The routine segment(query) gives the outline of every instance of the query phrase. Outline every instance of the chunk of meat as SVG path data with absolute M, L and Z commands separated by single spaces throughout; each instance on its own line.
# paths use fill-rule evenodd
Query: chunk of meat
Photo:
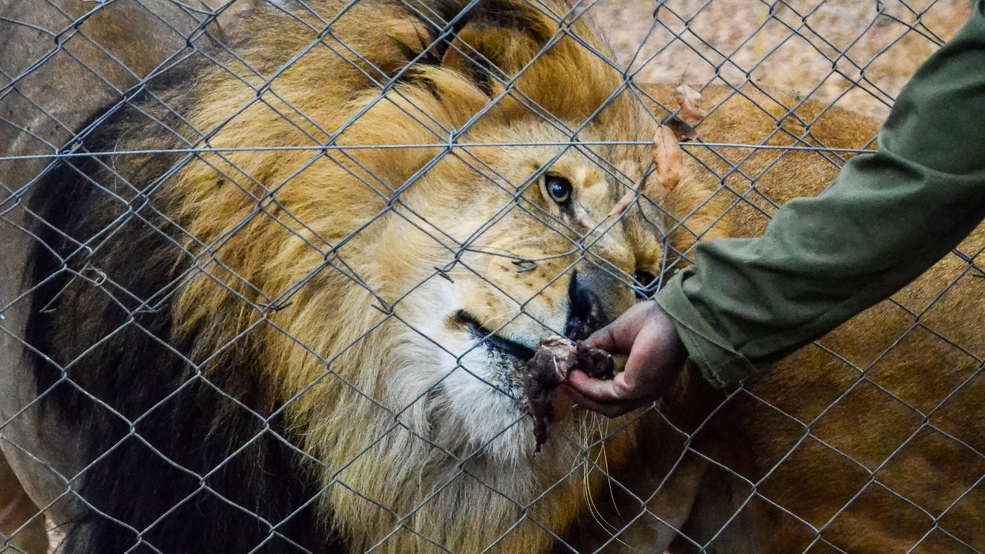
M 555 391 L 567 378 L 570 370 L 577 369 L 596 379 L 612 379 L 615 375 L 615 364 L 611 355 L 604 351 L 590 347 L 582 341 L 575 342 L 559 337 L 553 337 L 538 344 L 533 357 L 527 364 L 524 382 L 524 399 L 527 410 L 534 419 L 534 435 L 536 443 L 536 452 L 540 451 L 541 447 L 547 440 L 548 424 L 553 420 Z

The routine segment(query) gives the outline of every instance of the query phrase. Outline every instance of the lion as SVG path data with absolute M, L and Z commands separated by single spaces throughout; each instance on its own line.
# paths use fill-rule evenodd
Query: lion
M 608 52 L 598 37 L 562 3 L 513 1 L 319 2 L 245 9 L 226 51 L 212 42 L 166 68 L 137 96 L 98 119 L 76 153 L 23 191 L 27 206 L 4 220 L 22 219 L 7 260 L 28 267 L 24 285 L 1 301 L 9 326 L 0 367 L 4 449 L 29 493 L 64 537 L 60 552 L 120 551 L 531 552 L 642 549 L 659 552 L 855 552 L 983 550 L 977 451 L 985 451 L 973 401 L 978 381 L 978 281 L 970 276 L 947 288 L 964 263 L 948 259 L 906 290 L 736 391 L 716 392 L 689 370 L 657 411 L 652 408 L 608 423 L 558 401 L 549 440 L 537 454 L 522 400 L 522 366 L 540 339 L 561 335 L 578 338 L 610 321 L 683 264 L 696 241 L 759 234 L 778 202 L 820 192 L 837 174 L 837 154 L 690 147 L 684 181 L 668 191 L 655 181 L 648 143 L 672 104 L 672 87 L 635 87 L 595 52 Z M 706 143 L 813 144 L 850 149 L 869 147 L 878 123 L 781 93 L 710 87 L 705 102 L 718 107 L 697 128 Z M 627 212 L 612 218 L 609 211 L 627 191 L 639 196 Z
M 672 254 L 662 246 L 673 213 L 688 214 L 704 198 L 663 190 L 652 178 L 649 141 L 659 124 L 615 69 L 581 42 L 604 48 L 580 19 L 564 23 L 571 36 L 556 35 L 565 7 L 503 0 L 478 3 L 435 2 L 410 5 L 382 0 L 347 4 L 329 1 L 310 4 L 311 13 L 265 9 L 251 13 L 245 40 L 228 45 L 235 57 L 213 45 L 161 72 L 143 91 L 108 113 L 80 143 L 87 155 L 52 168 L 32 187 L 24 216 L 30 233 L 23 357 L 33 373 L 38 415 L 77 440 L 78 450 L 43 454 L 79 495 L 62 497 L 63 552 L 156 550 L 236 552 L 257 548 L 397 552 L 545 552 L 578 521 L 593 517 L 586 499 L 598 495 L 604 474 L 583 469 L 601 455 L 613 467 L 623 464 L 636 436 L 629 430 L 599 446 L 602 428 L 586 414 L 559 417 L 542 452 L 535 455 L 531 424 L 523 405 L 523 366 L 540 340 L 559 335 L 582 339 L 634 303 L 636 296 Z M 623 218 L 607 215 L 621 197 L 631 190 L 648 197 Z M 330 34 L 314 40 L 301 30 L 317 16 L 335 18 Z M 590 74 L 583 86 L 571 87 L 557 75 Z M 257 151 L 250 145 L 292 145 L 287 149 Z M 103 159 L 111 151 L 135 153 Z
M 846 552 L 985 552 L 985 503 L 981 483 L 985 430 L 980 418 L 981 364 L 985 326 L 981 302 L 984 284 L 972 259 L 982 250 L 985 227 L 980 226 L 951 254 L 891 298 L 862 313 L 816 342 L 785 358 L 738 389 L 714 392 L 691 368 L 660 409 L 678 434 L 674 448 L 651 456 L 664 458 L 670 454 L 679 465 L 666 478 L 701 479 L 687 505 L 673 499 L 679 492 L 658 493 L 651 502 L 663 504 L 651 509 L 656 517 L 670 517 L 674 509 L 688 509 L 688 517 L 670 548 L 673 553 Z M 707 102 L 718 109 L 698 127 L 704 141 L 714 143 L 825 146 L 821 152 L 763 150 L 755 153 L 739 148 L 690 149 L 698 162 L 688 168 L 690 178 L 710 182 L 726 174 L 725 190 L 744 192 L 745 199 L 727 213 L 732 238 L 760 236 L 778 206 L 796 197 L 819 195 L 838 174 L 840 150 L 873 149 L 879 122 L 779 91 L 743 90 L 741 97 L 725 87 L 711 90 Z M 669 106 L 671 94 L 666 88 L 654 90 L 654 97 Z

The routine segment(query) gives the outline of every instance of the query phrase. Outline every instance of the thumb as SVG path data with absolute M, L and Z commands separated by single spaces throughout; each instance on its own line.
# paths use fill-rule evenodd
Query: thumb
M 586 345 L 592 348 L 600 349 L 609 352 L 620 352 L 619 344 L 615 332 L 615 321 L 609 325 L 598 330 L 593 333 L 584 341 Z
M 636 338 L 640 331 L 655 311 L 659 310 L 655 302 L 643 302 L 635 305 L 621 315 L 613 322 L 592 334 L 584 341 L 588 346 L 609 352 L 627 354 L 631 352 Z

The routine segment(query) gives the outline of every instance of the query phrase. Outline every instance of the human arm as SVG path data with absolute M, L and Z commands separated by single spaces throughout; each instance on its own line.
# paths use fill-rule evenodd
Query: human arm
M 673 321 L 673 329 L 707 380 L 719 387 L 732 385 L 767 367 L 906 285 L 960 242 L 985 216 L 985 15 L 980 1 L 969 21 L 957 36 L 922 66 L 901 93 L 879 137 L 879 153 L 852 158 L 833 185 L 818 198 L 794 200 L 781 209 L 760 239 L 723 240 L 700 245 L 696 250 L 696 264 L 671 279 L 655 300 Z M 644 368 L 650 374 L 630 376 L 634 381 L 668 381 L 666 373 L 680 370 L 669 366 Z M 577 393 L 592 394 L 582 377 L 574 374 L 571 386 Z M 651 346 L 636 340 L 630 351 Z

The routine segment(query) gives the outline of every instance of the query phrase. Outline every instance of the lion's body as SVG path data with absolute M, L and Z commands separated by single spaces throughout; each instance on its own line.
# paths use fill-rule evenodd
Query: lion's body
M 634 271 L 659 273 L 665 254 L 660 235 L 703 204 L 716 187 L 731 165 L 709 151 L 696 151 L 681 185 L 666 191 L 647 178 L 650 154 L 645 146 L 586 146 L 564 149 L 574 128 L 581 142 L 648 141 L 664 111 L 622 88 L 621 74 L 569 36 L 556 41 L 551 11 L 519 1 L 481 2 L 457 27 L 453 43 L 408 7 L 384 1 L 310 3 L 324 21 L 339 17 L 322 42 L 302 21 L 324 26 L 313 13 L 260 9 L 238 29 L 230 48 L 253 69 L 208 47 L 151 82 L 149 89 L 115 112 L 84 140 L 87 151 L 153 151 L 212 147 L 209 153 L 138 154 L 70 159 L 34 186 L 24 222 L 37 238 L 20 233 L 12 252 L 31 252 L 25 299 L 7 313 L 9 326 L 32 350 L 2 360 L 0 416 L 12 419 L 3 433 L 19 447 L 4 446 L 36 503 L 48 505 L 65 485 L 29 459 L 25 450 L 69 477 L 84 503 L 61 498 L 47 513 L 54 523 L 70 528 L 64 552 L 123 552 L 141 540 L 164 552 L 295 552 L 298 545 L 312 552 L 424 552 L 549 552 L 559 537 L 582 551 L 595 551 L 610 533 L 590 513 L 593 502 L 615 529 L 635 523 L 620 539 L 635 547 L 666 548 L 675 536 L 658 518 L 720 552 L 801 552 L 814 538 L 770 501 L 822 530 L 822 537 L 847 551 L 884 552 L 930 530 L 919 517 L 891 526 L 879 500 L 846 512 L 854 519 L 824 527 L 867 483 L 849 470 L 827 474 L 830 454 L 812 438 L 870 459 L 869 471 L 893 452 L 882 436 L 903 434 L 913 421 L 866 396 L 845 394 L 845 416 L 817 417 L 855 381 L 843 363 L 811 346 L 748 388 L 804 423 L 824 422 L 810 437 L 744 392 L 716 412 L 689 444 L 652 411 L 634 424 L 611 422 L 602 467 L 627 489 L 602 490 L 595 420 L 560 412 L 543 453 L 534 455 L 531 425 L 520 404 L 522 376 L 513 353 L 590 320 L 595 328 L 631 304 Z M 743 177 L 768 169 L 748 199 L 769 213 L 769 201 L 821 192 L 838 167 L 817 153 L 757 153 L 733 151 L 743 168 L 726 182 L 744 193 Z M 760 144 L 779 126 L 760 106 L 785 115 L 780 105 L 756 95 L 730 98 L 699 127 L 705 141 Z M 852 322 L 821 343 L 864 368 L 905 331 L 883 308 Z M 934 408 L 923 384 L 938 378 L 907 375 L 924 366 L 957 383 L 968 371 L 940 368 L 942 344 L 924 336 L 915 356 L 876 366 L 906 401 Z M 766 217 L 742 207 L 717 220 L 734 196 L 720 195 L 685 224 L 704 238 L 761 233 Z M 829 147 L 866 147 L 877 125 L 833 109 L 812 124 L 813 137 Z M 666 405 L 670 421 L 691 433 L 719 403 L 718 395 L 691 380 Z M 467 43 L 510 78 L 524 70 L 511 94 L 463 55 Z M 932 462 L 933 440 L 910 456 L 930 481 L 967 470 Z M 542 167 L 571 180 L 575 203 L 557 204 L 544 191 Z M 945 333 L 981 343 L 977 314 L 964 310 L 961 321 L 941 317 Z M 900 299 L 912 311 L 951 274 L 937 269 Z M 618 221 L 605 218 L 630 185 L 665 209 L 640 201 Z M 963 403 L 946 414 L 981 444 L 974 406 Z M 965 503 L 966 543 L 981 542 L 979 514 Z M 780 457 L 802 438 L 798 464 L 770 473 Z M 424 2 L 443 21 L 454 21 L 461 4 Z M 670 247 L 685 251 L 695 235 L 683 229 L 672 233 Z M 574 35 L 605 52 L 586 26 L 577 22 Z M 962 308 L 980 281 L 970 280 L 955 301 Z M 797 113 L 812 122 L 821 108 L 806 102 Z M 487 332 L 508 346 L 478 345 Z M 709 106 L 724 98 L 726 89 L 710 89 Z M 688 553 L 691 542 L 679 537 L 670 548 Z M 669 88 L 648 91 L 669 106 Z M 946 509 L 947 494 L 923 494 Z M 738 471 L 738 479 L 708 460 Z
M 890 299 L 866 311 L 781 362 L 746 385 L 746 390 L 724 402 L 709 401 L 707 385 L 681 386 L 664 411 L 670 419 L 693 436 L 690 445 L 699 456 L 685 456 L 684 462 L 707 467 L 683 532 L 691 539 L 675 543 L 676 552 L 695 552 L 693 544 L 710 544 L 708 551 L 725 553 L 846 552 L 854 553 L 915 552 L 965 553 L 985 550 L 985 500 L 979 480 L 985 471 L 980 452 L 985 452 L 985 425 L 981 416 L 981 358 L 985 353 L 984 282 L 961 256 L 972 258 L 982 249 L 985 227 L 980 226 L 958 249 Z M 810 102 L 788 93 L 747 91 L 745 97 L 731 97 L 699 127 L 703 140 L 713 143 L 796 145 L 796 136 L 830 148 L 869 149 L 880 125 L 850 112 Z M 692 151 L 704 164 L 690 167 L 691 178 L 710 181 L 732 172 L 727 184 L 750 200 L 729 211 L 731 237 L 760 236 L 777 206 L 797 197 L 818 195 L 839 173 L 831 154 L 724 149 Z M 729 91 L 714 88 L 704 101 L 716 106 Z M 662 102 L 670 101 L 669 91 L 653 91 Z M 807 134 L 803 122 L 811 122 Z
M 481 551 L 492 545 L 505 552 L 548 550 L 556 534 L 588 514 L 585 494 L 599 488 L 600 472 L 587 479 L 578 467 L 593 450 L 580 451 L 585 424 L 566 418 L 554 425 L 553 439 L 537 457 L 521 401 L 523 376 L 512 352 L 532 349 L 539 340 L 567 330 L 577 316 L 591 330 L 633 302 L 633 291 L 579 256 L 579 235 L 585 234 L 609 272 L 657 271 L 661 258 L 658 229 L 638 216 L 599 227 L 625 190 L 589 158 L 600 154 L 632 183 L 642 184 L 649 161 L 648 147 L 564 149 L 571 132 L 601 110 L 579 134 L 582 141 L 647 141 L 656 126 L 640 102 L 619 93 L 620 74 L 571 38 L 549 44 L 558 25 L 545 12 L 512 1 L 474 7 L 456 34 L 510 76 L 544 53 L 516 82 L 517 93 L 491 103 L 506 90 L 463 56 L 434 38 L 442 31 L 406 6 L 384 1 L 361 3 L 340 13 L 333 39 L 313 44 L 289 15 L 272 8 L 257 12 L 235 54 L 266 76 L 297 56 L 260 94 L 243 80 L 261 82 L 227 56 L 228 72 L 198 55 L 152 81 L 148 91 L 110 115 L 85 141 L 88 151 L 157 151 L 203 145 L 202 129 L 215 154 L 150 154 L 74 160 L 50 171 L 31 194 L 34 242 L 27 287 L 35 287 L 25 334 L 39 390 L 49 389 L 38 404 L 85 443 L 73 471 L 92 463 L 80 479 L 79 523 L 68 535 L 65 552 L 122 551 L 139 539 L 166 551 L 244 552 L 260 542 L 273 525 L 288 540 L 317 551 L 381 549 L 388 552 Z M 578 207 L 564 208 L 544 195 L 542 167 L 571 181 Z M 567 87 L 553 76 L 579 71 L 595 76 L 585 87 Z M 608 462 L 618 466 L 632 435 L 606 444 Z M 224 148 L 284 144 L 315 149 L 225 152 Z M 450 22 L 462 7 L 453 2 L 435 2 L 435 16 Z M 444 155 L 440 146 L 454 130 L 458 142 L 477 144 Z M 490 331 L 506 346 L 476 345 Z M 642 206 L 652 222 L 668 219 L 652 207 Z M 315 6 L 330 15 L 344 4 L 328 2 Z M 381 144 L 409 145 L 399 149 L 358 149 Z M 319 151 L 326 142 L 355 149 Z M 572 29 L 594 41 L 583 23 Z M 267 549 L 291 548 L 274 539 Z

